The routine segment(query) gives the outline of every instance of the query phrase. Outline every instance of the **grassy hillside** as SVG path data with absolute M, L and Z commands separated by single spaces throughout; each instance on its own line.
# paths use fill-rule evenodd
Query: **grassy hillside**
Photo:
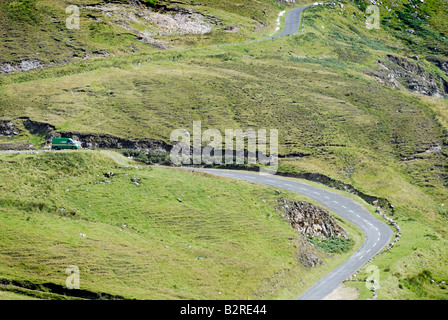
M 255 38 L 272 33 L 275 29 L 276 16 L 284 8 L 274 1 L 171 1 L 156 1 L 156 6 L 147 1 L 125 0 L 106 1 L 102 0 L 87 1 L 83 0 L 1 0 L 0 5 L 0 65 L 7 63 L 14 67 L 19 67 L 22 61 L 35 61 L 38 66 L 53 66 L 70 62 L 83 62 L 111 56 L 120 56 L 137 52 L 148 54 L 169 48 L 200 46 L 241 41 Z M 72 10 L 65 11 L 68 6 L 79 6 L 79 28 L 70 29 L 65 26 L 67 20 L 72 24 Z
M 83 151 L 0 156 L 0 181 L 10 181 L 1 185 L 0 216 L 0 299 L 16 298 L 13 294 L 41 298 L 63 299 L 56 289 L 65 286 L 67 275 L 65 271 L 68 266 L 77 265 L 80 271 L 80 288 L 90 294 L 106 294 L 125 299 L 246 299 L 295 298 L 315 281 L 355 250 L 362 242 L 359 232 L 348 225 L 343 225 L 356 243 L 348 253 L 331 255 L 317 249 L 301 237 L 276 210 L 278 198 L 285 197 L 292 200 L 305 199 L 289 192 L 275 193 L 273 188 L 196 173 L 134 165 L 128 167 L 116 162 L 115 157 L 123 163 L 130 160 L 111 153 Z M 326 265 L 310 269 L 301 263 L 299 256 L 314 254 L 324 260 Z M 113 177 L 104 177 L 106 172 L 114 172 Z M 131 178 L 139 178 L 138 186 L 132 182 Z
M 174 44 L 168 49 L 140 47 L 132 54 L 118 44 L 104 40 L 107 33 L 115 34 L 118 30 L 98 31 L 98 39 L 83 29 L 74 36 L 83 46 L 94 39 L 112 56 L 69 63 L 62 66 L 0 76 L 0 118 L 13 121 L 22 132 L 13 138 L 1 137 L 2 142 L 31 142 L 38 146 L 46 137 L 32 136 L 23 127 L 21 116 L 49 124 L 67 132 L 106 134 L 128 139 L 156 139 L 168 142 L 172 130 L 179 128 L 192 129 L 193 120 L 201 120 L 203 129 L 252 128 L 279 129 L 279 134 L 282 172 L 317 172 L 350 184 L 369 195 L 387 198 L 395 207 L 389 212 L 402 228 L 403 236 L 393 250 L 375 260 L 381 271 L 384 286 L 378 292 L 381 299 L 440 299 L 446 297 L 446 277 L 448 250 L 448 191 L 447 151 L 448 141 L 448 75 L 446 31 L 447 9 L 445 1 L 382 1 L 380 30 L 368 30 L 365 25 L 365 8 L 371 1 L 339 1 L 334 5 L 320 6 L 306 10 L 300 35 L 261 42 L 217 47 L 209 45 L 260 37 L 274 32 L 276 15 L 283 9 L 270 1 L 183 2 L 181 6 L 190 6 L 227 22 L 207 35 L 169 35 L 155 38 Z M 238 32 L 229 32 L 224 28 L 242 24 Z M 54 48 L 45 54 L 55 60 L 58 51 Z M 255 28 L 257 20 L 267 24 L 263 29 Z M 2 57 L 23 49 L 12 47 Z M 67 46 L 61 45 L 64 56 Z

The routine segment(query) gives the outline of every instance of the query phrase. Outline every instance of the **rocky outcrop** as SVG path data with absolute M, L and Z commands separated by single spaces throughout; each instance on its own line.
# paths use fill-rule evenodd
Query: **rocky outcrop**
M 133 140 L 116 137 L 110 135 L 96 134 L 90 134 L 88 133 L 84 134 L 80 133 L 64 132 L 59 132 L 54 136 L 59 136 L 64 137 L 71 138 L 75 140 L 80 141 L 83 148 L 94 148 L 117 149 L 126 149 L 159 150 L 168 150 L 169 146 L 162 141 L 148 139 L 138 140 Z
M 11 120 L 0 120 L 0 136 L 12 137 L 13 136 L 19 134 L 19 131 L 15 126 Z
M 448 82 L 443 77 L 430 73 L 423 68 L 416 57 L 412 60 L 407 58 L 391 55 L 386 55 L 386 59 L 377 61 L 379 69 L 368 73 L 370 75 L 376 78 L 380 84 L 395 88 L 399 88 L 403 87 L 411 91 L 424 95 L 436 97 L 448 97 Z M 443 70 L 446 65 L 441 62 L 439 67 Z
M 316 254 L 312 253 L 300 253 L 297 258 L 298 261 L 307 268 L 312 268 L 324 264 L 323 260 L 320 259 Z
M 22 118 L 24 126 L 30 133 L 35 135 L 38 134 L 42 134 L 49 138 L 53 137 L 56 131 L 56 127 L 46 123 L 34 121 L 26 117 Z
M 41 61 L 34 59 L 30 59 L 32 60 L 23 60 L 18 63 L 5 63 L 0 65 L 0 74 L 7 74 L 15 72 L 22 72 L 36 69 L 44 67 L 44 65 Z
M 106 134 L 80 133 L 57 131 L 55 126 L 46 123 L 34 121 L 28 118 L 24 118 L 24 126 L 30 133 L 43 135 L 46 137 L 47 141 L 44 147 L 50 148 L 52 138 L 60 138 L 58 137 L 71 138 L 80 142 L 83 148 L 95 148 L 118 149 L 168 150 L 170 147 L 165 142 L 161 141 L 148 139 L 136 140 L 126 139 Z
M 430 57 L 426 59 L 433 63 L 448 76 L 448 59 L 444 57 L 445 58 L 439 57 Z
M 219 20 L 211 16 L 189 9 L 180 8 L 177 4 L 169 5 L 148 5 L 148 3 L 141 1 L 132 1 L 128 4 L 122 3 L 107 3 L 103 4 L 89 5 L 82 7 L 86 11 L 91 12 L 90 17 L 96 21 L 101 21 L 124 29 L 128 32 L 135 35 L 137 40 L 154 46 L 161 49 L 166 49 L 172 46 L 159 39 L 155 39 L 155 37 L 164 36 L 192 34 L 205 34 L 212 31 L 213 25 L 217 24 Z
M 336 221 L 327 210 L 306 202 L 301 201 L 299 202 L 290 202 L 283 199 L 282 201 L 282 206 L 286 212 L 286 217 L 294 229 L 307 237 L 327 239 L 335 237 L 348 239 L 348 234 L 342 227 L 338 225 Z

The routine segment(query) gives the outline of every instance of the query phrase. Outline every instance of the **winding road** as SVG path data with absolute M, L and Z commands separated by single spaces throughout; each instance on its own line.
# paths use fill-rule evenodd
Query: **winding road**
M 284 27 L 283 31 L 276 35 L 270 37 L 244 42 L 247 43 L 251 43 L 269 40 L 298 33 L 301 25 L 302 15 L 303 11 L 308 8 L 319 4 L 316 3 L 314 4 L 306 5 L 290 10 L 286 15 Z
M 282 32 L 268 39 L 271 39 L 296 34 L 299 30 L 301 23 L 301 19 L 303 11 L 307 8 L 313 6 L 317 5 L 315 4 L 310 4 L 312 5 L 308 5 L 296 8 L 289 11 L 287 15 L 286 15 L 284 28 Z
M 324 298 L 333 291 L 346 279 L 354 273 L 370 259 L 383 249 L 391 240 L 393 232 L 387 225 L 377 219 L 359 203 L 341 194 L 312 186 L 298 180 L 269 175 L 263 175 L 251 172 L 216 169 L 188 168 L 188 170 L 193 170 L 205 172 L 216 175 L 253 182 L 270 186 L 280 189 L 284 189 L 299 193 L 315 200 L 325 207 L 331 210 L 344 219 L 354 224 L 362 231 L 365 236 L 365 240 L 361 247 L 348 259 L 328 274 L 315 284 L 298 299 L 301 300 L 319 300 Z M 258 40 L 250 41 L 257 42 L 294 34 L 298 32 L 301 22 L 302 11 L 315 4 L 300 7 L 289 11 L 286 17 L 284 30 L 280 33 L 272 37 Z M 2 151 L 0 154 L 7 154 L 27 152 L 42 152 L 43 151 Z M 118 163 L 123 164 L 115 157 L 113 157 Z
M 243 171 L 216 169 L 190 168 L 189 170 L 199 171 L 221 176 L 262 184 L 299 193 L 315 200 L 325 207 L 331 210 L 344 219 L 354 224 L 362 231 L 365 236 L 365 240 L 361 247 L 348 259 L 320 280 L 301 296 L 298 300 L 319 300 L 323 299 L 337 288 L 340 284 L 354 273 L 360 268 L 371 258 L 384 248 L 391 240 L 394 232 L 387 225 L 376 218 L 366 209 L 362 205 L 350 198 L 339 193 L 318 188 L 297 180 Z
M 369 260 L 384 248 L 391 240 L 394 232 L 384 223 L 375 218 L 370 212 L 355 201 L 338 193 L 321 189 L 299 181 L 273 176 L 268 176 L 246 172 L 211 169 L 193 169 L 200 171 L 222 176 L 249 181 L 288 190 L 302 194 L 317 201 L 325 207 L 333 211 L 341 217 L 357 226 L 363 233 L 365 237 L 365 241 L 362 245 L 352 256 L 339 266 L 320 280 L 301 296 L 298 300 L 321 300 L 334 291 L 340 284 L 363 266 Z M 272 37 L 251 41 L 248 43 L 263 41 L 296 34 L 299 30 L 301 24 L 302 14 L 305 9 L 323 3 L 315 3 L 290 10 L 286 16 L 284 28 L 282 32 Z

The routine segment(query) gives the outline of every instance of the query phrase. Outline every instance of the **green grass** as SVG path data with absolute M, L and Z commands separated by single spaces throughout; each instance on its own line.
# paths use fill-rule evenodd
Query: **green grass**
M 349 251 L 352 247 L 353 243 L 353 241 L 354 240 L 341 238 L 333 237 L 334 238 L 324 239 L 325 240 L 310 239 L 310 242 L 314 244 L 317 247 L 321 249 L 326 252 L 332 253 L 336 253 L 337 254 Z
M 16 293 L 8 291 L 1 291 L 0 289 L 0 300 L 34 300 L 36 299 L 30 296 L 18 293 Z
M 57 67 L 0 77 L 0 108 L 3 119 L 12 119 L 20 127 L 20 117 L 27 116 L 36 121 L 46 122 L 66 131 L 107 134 L 125 138 L 169 140 L 170 131 L 179 128 L 191 129 L 193 121 L 202 120 L 203 129 L 252 128 L 279 129 L 280 155 L 299 155 L 303 157 L 281 159 L 279 172 L 317 172 L 349 184 L 369 195 L 387 198 L 395 207 L 393 219 L 398 219 L 404 235 L 394 250 L 374 260 L 381 268 L 385 283 L 379 291 L 379 299 L 439 299 L 444 297 L 444 290 L 428 285 L 420 274 L 430 274 L 438 281 L 442 281 L 446 266 L 447 231 L 448 179 L 447 169 L 448 117 L 446 99 L 419 95 L 402 88 L 394 89 L 380 84 L 370 75 L 379 68 L 377 61 L 387 62 L 387 55 L 392 54 L 407 60 L 424 71 L 424 75 L 447 80 L 447 76 L 433 61 L 446 61 L 446 30 L 446 3 L 441 1 L 429 0 L 419 4 L 413 13 L 408 6 L 416 1 L 395 1 L 399 7 L 392 7 L 390 1 L 383 1 L 381 30 L 368 30 L 365 26 L 365 7 L 369 1 L 343 1 L 344 7 L 321 6 L 306 10 L 300 35 L 263 42 L 217 47 L 213 45 L 259 38 L 274 31 L 277 15 L 282 9 L 270 2 L 242 1 L 238 2 L 206 1 L 187 2 L 186 6 L 197 4 L 196 10 L 221 18 L 225 26 L 242 25 L 242 31 L 236 35 L 219 29 L 206 36 L 168 36 L 174 47 L 167 50 L 137 48 L 136 53 L 124 52 L 132 41 L 112 27 L 91 22 L 96 42 L 88 47 L 115 53 L 111 57 L 79 62 L 75 61 Z M 17 51 L 19 57 L 31 57 L 28 52 L 34 52 L 35 45 L 29 39 L 20 49 L 3 47 L 2 57 L 9 61 L 11 52 Z M 28 28 L 11 35 L 20 38 L 32 25 L 32 16 L 39 20 L 38 12 L 19 7 Z M 71 49 L 84 47 L 90 34 L 85 29 L 73 36 Z M 42 142 L 42 137 L 33 137 L 26 131 L 11 140 L 2 137 L 1 142 Z M 418 253 L 429 261 L 442 261 L 434 264 L 423 264 L 416 256 L 416 248 L 425 248 L 429 243 L 433 248 Z M 65 50 L 67 43 L 61 44 L 59 49 L 46 43 L 51 57 Z M 268 24 L 262 32 L 253 31 L 254 23 L 260 19 Z M 437 143 L 444 148 L 437 152 L 424 152 Z M 417 31 L 413 34 L 406 32 L 410 27 Z M 264 16 L 261 7 L 270 9 Z M 0 19 L 5 19 L 5 12 L 0 11 Z M 10 206 L 22 206 L 18 201 Z M 385 5 L 394 10 L 386 12 Z
M 401 218 L 396 220 L 403 232 L 403 235 L 395 245 L 394 249 L 379 256 L 371 264 L 376 266 L 380 269 L 379 280 L 379 288 L 377 292 L 379 295 L 379 299 L 426 300 L 445 300 L 447 295 L 447 288 L 441 283 L 447 279 L 446 268 L 447 262 L 447 250 L 446 241 L 442 240 L 442 235 L 434 231 L 428 224 L 420 222 L 416 220 L 407 218 Z M 370 275 L 363 270 L 357 277 L 359 279 L 365 279 Z M 431 280 L 435 281 L 437 285 L 431 282 Z
M 32 282 L 36 284 L 49 283 L 65 286 L 65 269 L 70 265 L 79 266 L 81 289 L 98 293 L 102 292 L 131 299 L 220 299 L 295 298 L 315 281 L 346 258 L 346 254 L 330 257 L 301 238 L 280 215 L 275 209 L 280 196 L 292 199 L 304 199 L 285 191 L 279 196 L 271 188 L 224 178 L 215 178 L 206 174 L 134 165 L 125 167 L 113 161 L 119 154 L 81 151 L 1 156 L 0 161 L 0 176 L 2 181 L 11 181 L 1 185 L 0 273 L 3 279 Z M 304 252 L 314 252 L 326 262 L 324 266 L 309 271 L 298 262 L 297 255 Z M 32 294 L 40 298 L 58 298 L 53 295 L 2 287 L 18 294 Z M 356 243 L 354 250 L 362 243 L 359 231 L 345 224 Z M 115 176 L 108 179 L 102 174 L 114 171 Z M 138 186 L 130 181 L 134 177 L 141 179 Z
M 158 9 L 167 8 L 163 13 L 169 16 L 176 14 L 172 9 L 178 7 L 185 10 L 192 10 L 203 15 L 203 19 L 213 26 L 213 30 L 207 34 L 190 34 L 184 35 L 177 33 L 166 35 L 158 35 L 159 30 L 166 31 L 138 15 L 140 9 L 133 6 L 131 1 L 108 1 L 98 0 L 94 1 L 78 0 L 74 1 L 38 0 L 4 0 L 0 5 L 0 38 L 1 46 L 0 64 L 7 63 L 16 64 L 23 60 L 36 59 L 47 65 L 56 65 L 74 61 L 79 64 L 85 57 L 89 60 L 101 59 L 103 51 L 113 56 L 124 56 L 134 52 L 148 54 L 163 50 L 156 46 L 139 41 L 142 31 L 148 30 L 157 34 L 152 37 L 167 46 L 180 48 L 236 42 L 258 38 L 271 33 L 275 28 L 275 18 L 281 10 L 276 2 L 270 1 L 251 1 L 247 0 L 237 1 L 185 1 L 173 3 L 169 1 L 147 1 L 148 12 L 155 12 L 154 3 Z M 72 13 L 66 13 L 66 8 L 70 5 L 77 5 L 80 9 L 80 29 L 70 29 L 66 28 L 66 20 Z M 129 12 L 133 15 L 121 15 L 114 11 L 109 15 L 85 6 L 119 6 Z M 226 32 L 225 27 L 239 26 L 240 31 L 236 33 Z

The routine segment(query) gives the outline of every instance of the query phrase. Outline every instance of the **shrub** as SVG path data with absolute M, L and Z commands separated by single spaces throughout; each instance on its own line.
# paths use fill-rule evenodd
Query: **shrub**
M 336 237 L 331 237 L 331 238 L 323 240 L 319 240 L 311 238 L 309 238 L 309 241 L 316 246 L 326 252 L 333 253 L 337 253 L 335 254 L 346 252 L 350 250 L 350 249 L 353 245 L 354 244 L 352 239 L 350 238 L 348 239 Z
M 132 157 L 134 160 L 142 162 L 146 164 L 157 164 L 168 165 L 170 164 L 170 160 L 169 155 L 167 152 L 158 150 L 151 150 L 147 152 L 142 150 L 128 149 L 127 149 L 122 152 L 123 156 Z
M 144 3 L 145 1 L 148 5 L 152 6 L 156 6 L 158 2 L 158 0 L 144 0 Z

